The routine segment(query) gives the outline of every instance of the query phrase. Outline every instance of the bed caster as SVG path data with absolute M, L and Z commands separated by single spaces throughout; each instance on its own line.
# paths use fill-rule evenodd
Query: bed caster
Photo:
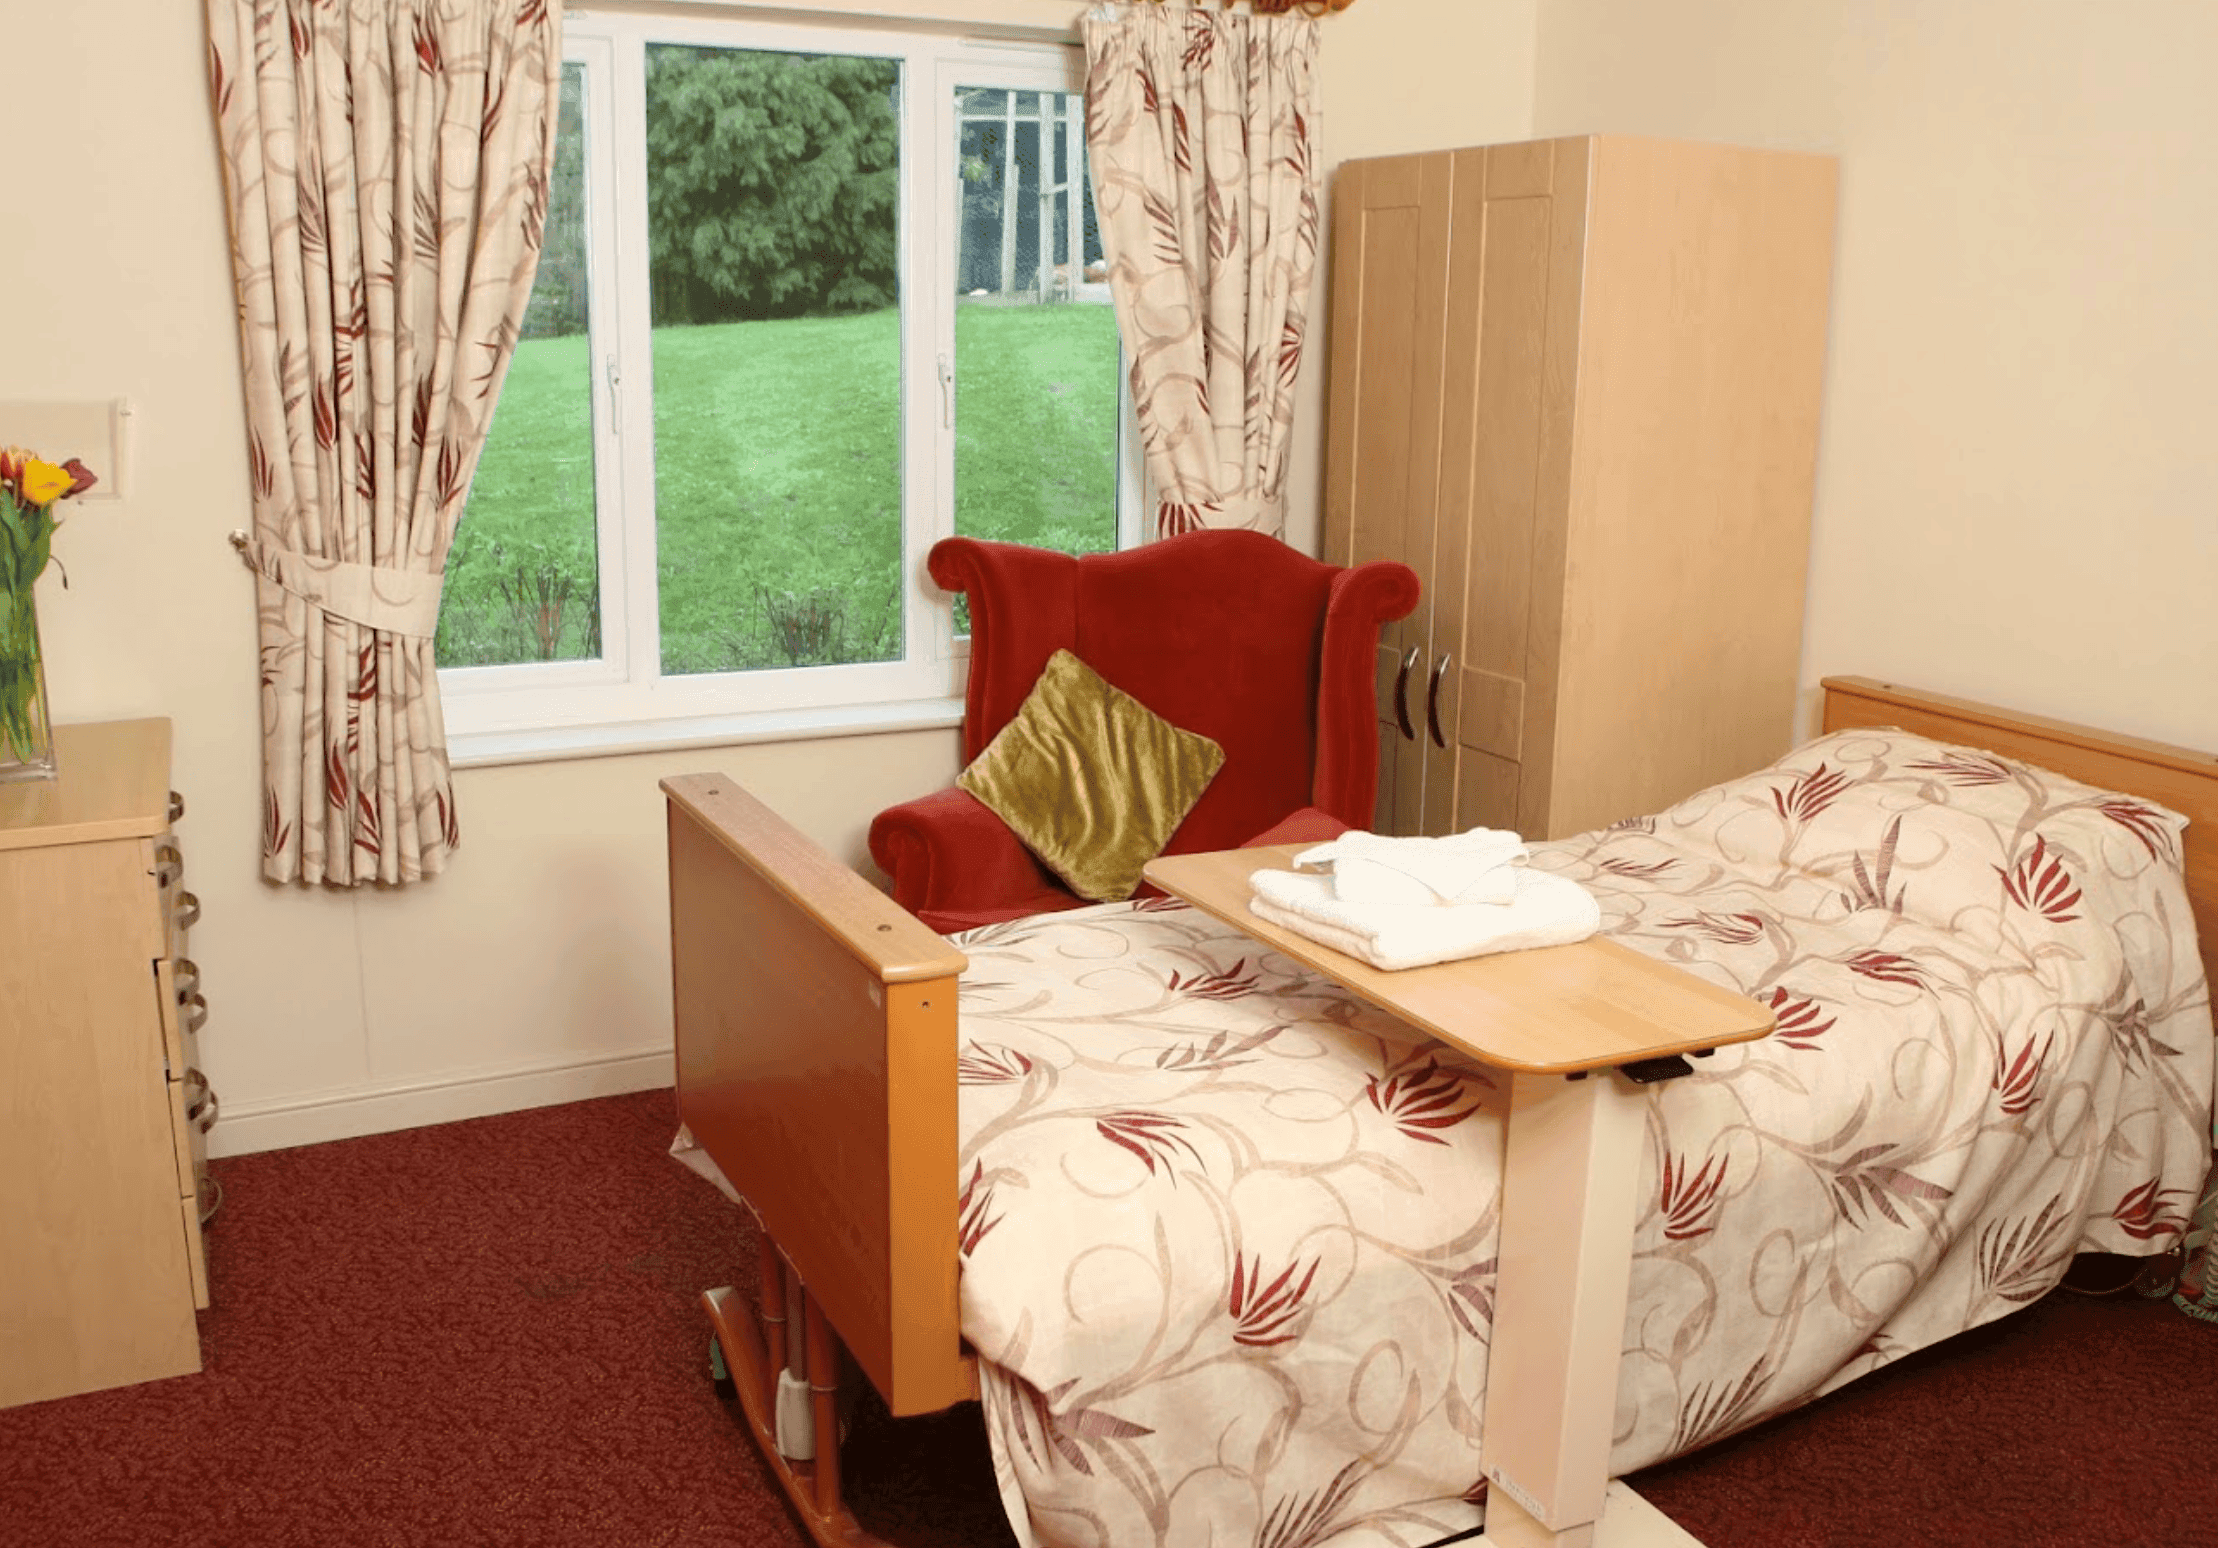
M 709 1367 L 713 1388 L 720 1399 L 730 1400 L 736 1396 L 736 1385 L 728 1367 L 720 1339 L 713 1331 L 708 1339 Z

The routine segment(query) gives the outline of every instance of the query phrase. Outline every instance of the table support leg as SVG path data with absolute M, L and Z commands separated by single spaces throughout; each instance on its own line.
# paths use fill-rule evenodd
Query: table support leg
M 1505 1148 L 1498 1278 L 1485 1407 L 1483 1465 L 1496 1499 L 1509 1498 L 1498 1535 L 1490 1504 L 1489 1541 L 1589 1548 L 1603 1512 L 1614 1423 L 1646 1107 L 1642 1092 L 1614 1071 L 1600 1070 L 1583 1079 L 1521 1073 L 1513 1075 Z

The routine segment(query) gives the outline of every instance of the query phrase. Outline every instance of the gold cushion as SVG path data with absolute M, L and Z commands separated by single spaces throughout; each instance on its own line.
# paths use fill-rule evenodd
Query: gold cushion
M 1160 852 L 1224 763 L 1223 749 L 1208 737 L 1179 729 L 1103 679 L 1068 650 L 1056 651 L 1016 715 L 958 777 L 957 783 L 997 814 L 1037 856 L 1079 896 L 1096 901 L 1126 900 L 1137 889 L 1143 866 Z

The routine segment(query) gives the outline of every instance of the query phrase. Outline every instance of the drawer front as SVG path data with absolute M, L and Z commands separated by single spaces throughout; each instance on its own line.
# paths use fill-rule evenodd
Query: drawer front
M 202 1201 L 196 1196 L 187 1196 L 179 1202 L 186 1242 L 196 1310 L 207 1310 L 210 1305 L 207 1264 L 202 1226 Z

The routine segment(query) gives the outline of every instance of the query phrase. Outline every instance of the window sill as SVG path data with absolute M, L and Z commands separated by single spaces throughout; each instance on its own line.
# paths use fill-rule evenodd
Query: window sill
M 448 737 L 449 766 L 458 769 L 557 761 L 769 742 L 796 741 L 960 727 L 965 705 L 960 697 L 719 716 L 697 716 L 595 725 L 454 733 Z

